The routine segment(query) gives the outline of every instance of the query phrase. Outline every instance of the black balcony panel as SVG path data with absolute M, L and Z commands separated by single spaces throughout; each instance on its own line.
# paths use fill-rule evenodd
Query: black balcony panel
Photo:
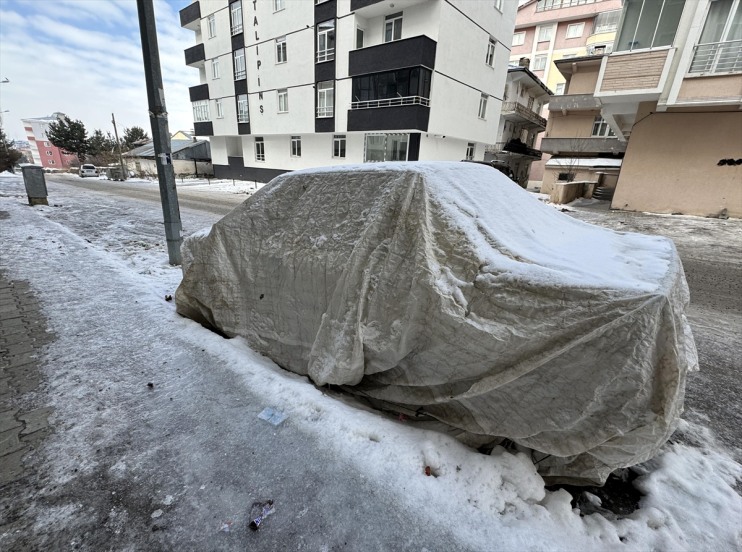
M 229 165 L 213 165 L 215 178 L 222 179 L 227 179 L 244 180 L 267 183 L 274 178 L 289 171 L 280 169 L 271 169 L 260 167 L 244 167 L 242 157 L 228 157 Z
M 392 70 L 416 66 L 422 66 L 432 69 L 434 68 L 437 43 L 433 40 L 426 36 L 418 36 L 377 45 L 349 52 L 349 76 L 355 76 L 370 73 Z
M 251 134 L 250 123 L 238 123 L 238 134 L 241 135 L 247 135 Z
M 351 11 L 355 11 L 381 2 L 383 0 L 351 0 Z
M 194 122 L 194 134 L 197 136 L 213 136 L 214 134 L 212 121 L 206 122 Z
M 203 84 L 195 86 L 189 88 L 190 100 L 192 102 L 209 99 L 209 91 L 208 84 Z
M 334 117 L 321 117 L 315 119 L 315 133 L 330 132 L 335 132 L 335 121 Z
M 185 64 L 189 66 L 196 65 L 205 61 L 205 57 L 204 44 L 202 43 L 191 47 L 185 50 Z
M 328 1 L 315 5 L 314 14 L 314 22 L 315 24 L 335 18 L 337 11 L 336 0 L 328 0 Z
M 427 131 L 430 111 L 429 107 L 421 105 L 406 105 L 404 106 L 386 107 L 363 109 L 352 109 L 348 111 L 348 131 L 400 130 L 411 129 L 423 131 Z
M 244 33 L 241 32 L 231 36 L 231 41 L 232 51 L 240 49 L 245 47 Z
M 199 2 L 196 1 L 179 11 L 181 27 L 186 27 L 195 30 L 197 24 L 200 24 L 201 15 Z

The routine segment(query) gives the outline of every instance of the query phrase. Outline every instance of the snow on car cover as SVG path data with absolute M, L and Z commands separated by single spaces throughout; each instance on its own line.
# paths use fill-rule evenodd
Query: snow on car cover
M 671 434 L 682 409 L 686 372 L 697 367 L 696 350 L 684 311 L 690 296 L 674 243 L 665 238 L 611 231 L 577 221 L 543 204 L 491 167 L 462 163 L 387 163 L 296 171 L 277 178 L 205 232 L 184 241 L 184 276 L 176 295 L 178 312 L 230 336 L 245 335 L 252 347 L 292 372 L 308 376 L 318 385 L 335 384 L 385 405 L 427 414 L 469 435 L 503 437 L 540 452 L 539 470 L 549 481 L 604 482 L 610 471 L 650 459 Z

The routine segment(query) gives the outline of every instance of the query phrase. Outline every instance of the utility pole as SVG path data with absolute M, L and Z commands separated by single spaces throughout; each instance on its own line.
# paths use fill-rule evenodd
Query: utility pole
M 128 177 L 128 171 L 124 163 L 121 147 L 117 131 L 117 128 L 115 120 L 115 116 L 112 112 L 112 121 L 116 142 L 117 149 L 121 168 L 122 174 L 122 180 L 126 180 Z
M 137 5 L 149 108 L 149 112 L 155 152 L 169 259 L 170 265 L 180 265 L 182 261 L 180 249 L 181 243 L 181 224 L 175 180 L 174 170 L 171 157 L 171 146 L 158 46 L 154 10 L 152 0 L 137 0 Z

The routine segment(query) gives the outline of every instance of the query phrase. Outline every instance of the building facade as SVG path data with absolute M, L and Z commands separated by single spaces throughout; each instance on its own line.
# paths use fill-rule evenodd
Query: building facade
M 50 123 L 56 122 L 66 116 L 62 113 L 56 112 L 50 116 L 35 118 L 22 119 L 27 138 L 33 158 L 32 163 L 40 165 L 46 168 L 64 170 L 80 165 L 76 155 L 64 153 L 61 149 L 55 146 L 49 142 L 47 134 Z
M 185 51 L 186 64 L 199 69 L 200 84 L 190 89 L 196 136 L 210 136 L 215 176 L 265 182 L 286 171 L 315 166 L 380 161 L 481 159 L 497 132 L 516 7 L 512 2 L 451 0 L 284 0 L 196 0 L 180 12 L 181 25 L 195 31 L 196 45 Z

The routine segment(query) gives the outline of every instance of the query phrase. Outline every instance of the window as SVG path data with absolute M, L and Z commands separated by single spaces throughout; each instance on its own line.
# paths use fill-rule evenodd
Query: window
M 615 32 L 617 29 L 621 14 L 621 10 L 615 10 L 607 12 L 599 13 L 594 20 L 593 34 Z
M 264 141 L 262 137 L 255 137 L 255 155 L 256 161 L 265 161 L 265 156 Z
M 56 164 L 55 160 L 48 160 L 48 164 L 50 165 L 54 165 Z
M 47 156 L 52 156 L 53 154 L 53 152 L 49 150 L 46 151 Z
M 50 147 L 51 144 L 49 143 L 51 142 L 45 141 L 44 144 L 45 147 Z
M 212 14 L 208 16 L 207 21 L 208 38 L 214 38 L 216 35 L 216 25 L 215 16 L 216 15 Z
M 212 78 L 214 79 L 218 79 L 220 78 L 219 65 L 219 59 L 217 58 L 211 61 L 212 74 Z
M 566 38 L 569 39 L 579 38 L 583 35 L 584 27 L 584 22 L 580 22 L 582 23 L 572 24 L 568 25 L 566 33 Z
M 215 99 L 216 119 L 220 119 L 224 118 L 222 99 Z
M 290 141 L 291 157 L 301 157 L 301 136 L 292 136 Z
M 246 78 L 245 53 L 243 48 L 234 51 L 234 79 L 238 80 Z
M 249 118 L 248 97 L 245 93 L 237 96 L 237 123 L 249 123 Z
M 742 21 L 742 2 L 734 0 L 716 0 L 710 4 L 702 32 L 695 50 L 689 73 L 714 73 L 737 72 L 742 71 Z
M 623 11 L 623 22 L 616 42 L 615 51 L 626 51 L 672 45 L 685 2 L 685 0 L 625 0 Z
M 333 152 L 332 156 L 335 158 L 346 158 L 346 135 L 333 135 Z
M 276 42 L 276 62 L 277 64 L 281 63 L 285 63 L 287 60 L 287 51 L 286 36 L 280 37 L 276 39 L 275 44 Z
M 360 49 L 364 47 L 364 37 L 365 33 L 364 29 L 358 28 L 356 30 L 356 49 Z
M 210 120 L 209 113 L 209 100 L 200 100 L 192 103 L 193 110 L 194 120 L 196 122 L 204 122 Z
M 285 9 L 285 0 L 273 0 L 274 13 L 275 12 L 280 11 Z
M 241 33 L 243 29 L 242 13 L 241 0 L 238 0 L 230 5 L 231 34 L 234 35 Z
M 565 87 L 565 83 L 558 83 L 556 86 L 555 93 L 556 95 L 560 95 L 564 94 Z
M 485 94 L 481 94 L 479 105 L 478 117 L 481 119 L 485 119 L 486 117 L 486 112 L 488 97 L 489 96 Z
M 389 134 L 366 134 L 364 160 L 366 162 L 401 161 L 407 161 L 409 134 L 387 133 Z
M 317 117 L 333 117 L 334 113 L 334 81 L 325 81 L 317 83 Z
M 277 91 L 278 99 L 278 113 L 286 113 L 289 111 L 288 104 L 288 93 L 287 89 L 280 89 Z
M 603 116 L 597 115 L 594 120 L 591 137 L 615 137 L 615 133 L 613 131 L 607 123 L 602 117 Z
M 493 67 L 495 54 L 496 42 L 494 38 L 490 38 L 488 44 L 486 57 L 485 61 L 488 66 Z
M 546 66 L 547 56 L 545 55 L 537 55 L 534 59 L 533 70 L 544 70 Z
M 327 21 L 317 24 L 317 63 L 334 60 L 335 42 L 335 19 Z
M 388 72 L 369 74 L 353 78 L 352 87 L 352 108 L 365 107 L 379 107 L 381 103 L 386 106 L 393 105 L 417 104 L 428 105 L 427 99 L 430 97 L 431 71 L 420 66 Z M 357 105 L 364 102 L 376 102 L 372 105 Z M 389 100 L 384 102 L 378 102 L 378 100 Z
M 537 29 L 538 42 L 549 41 L 552 39 L 553 31 L 554 28 L 552 24 L 547 26 L 539 26 Z
M 402 27 L 402 11 L 385 17 L 384 42 L 389 42 L 401 39 Z
M 524 44 L 525 38 L 525 32 L 518 32 L 513 35 L 512 46 L 519 46 Z
M 468 143 L 467 145 L 465 159 L 468 160 L 473 160 L 474 157 L 475 145 L 474 143 Z

